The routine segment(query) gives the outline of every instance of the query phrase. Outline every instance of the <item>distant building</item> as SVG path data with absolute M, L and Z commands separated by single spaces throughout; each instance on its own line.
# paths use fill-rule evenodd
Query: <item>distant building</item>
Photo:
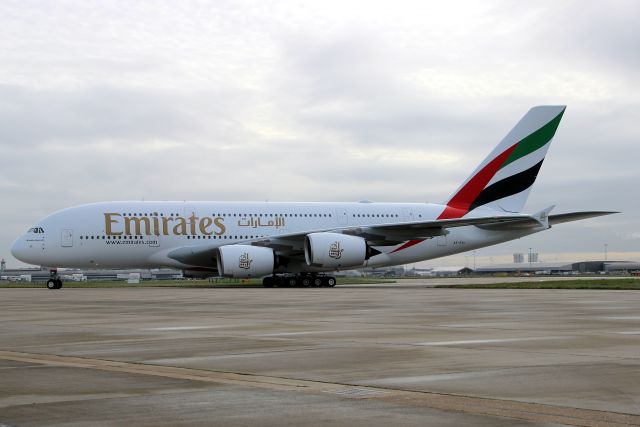
M 520 264 L 524 263 L 524 254 L 522 253 L 514 253 L 513 256 L 513 262 L 516 264 Z
M 475 272 L 478 274 L 516 274 L 523 273 L 546 274 L 592 274 L 604 272 L 611 273 L 631 272 L 640 269 L 640 263 L 624 262 L 587 261 L 581 262 L 540 262 L 509 264 L 498 264 L 477 268 Z
M 367 277 L 402 277 L 405 275 L 405 271 L 404 267 L 400 266 L 399 267 L 379 268 L 365 268 L 361 270 L 361 276 L 363 275 Z M 356 269 L 352 271 L 357 271 Z
M 411 268 L 413 269 L 406 271 L 406 275 L 410 277 L 420 277 L 424 276 L 428 277 L 433 275 L 432 270 L 434 269 L 432 268 Z
M 4 258 L 0 261 L 0 272 L 4 272 L 6 268 L 6 262 Z
M 532 252 L 528 253 L 528 262 L 531 263 L 537 263 L 539 258 L 538 255 L 538 253 L 530 253 Z
M 128 279 L 130 273 L 139 273 L 141 279 L 150 280 L 177 279 L 183 278 L 183 273 L 181 270 L 167 269 L 142 269 L 120 270 L 65 269 L 59 270 L 59 274 L 62 276 L 63 280 L 69 281 L 120 280 Z M 2 276 L 7 278 L 2 280 L 11 280 L 28 274 L 33 282 L 45 282 L 50 278 L 50 273 L 48 269 L 29 268 L 27 269 L 12 269 L 4 271 Z M 127 277 L 118 277 L 124 274 Z
M 446 277 L 463 276 L 472 274 L 473 270 L 467 267 L 436 267 L 431 270 L 431 275 L 437 277 Z
M 623 273 L 627 273 L 636 275 L 640 275 L 640 263 L 636 262 L 605 262 L 605 271 L 609 273 L 616 273 L 614 274 Z

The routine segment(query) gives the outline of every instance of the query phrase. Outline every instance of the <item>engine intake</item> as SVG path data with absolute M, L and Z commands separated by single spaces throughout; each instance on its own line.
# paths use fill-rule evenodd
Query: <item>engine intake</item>
M 217 261 L 218 269 L 220 276 L 235 278 L 241 278 L 260 277 L 272 274 L 276 264 L 276 256 L 273 250 L 269 248 L 246 245 L 229 245 L 218 248 Z
M 309 266 L 331 269 L 351 268 L 360 266 L 373 255 L 380 252 L 368 246 L 365 240 L 359 237 L 335 233 L 322 233 L 310 233 L 305 237 L 304 250 L 306 262 Z

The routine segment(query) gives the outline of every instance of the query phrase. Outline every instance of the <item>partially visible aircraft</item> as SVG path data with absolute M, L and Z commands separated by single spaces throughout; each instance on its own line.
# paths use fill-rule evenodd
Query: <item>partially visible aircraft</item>
M 497 244 L 546 230 L 557 224 L 615 213 L 606 211 L 573 212 L 551 215 L 552 206 L 533 214 L 521 213 L 565 110 L 565 106 L 539 106 L 531 109 L 483 161 L 444 204 L 416 203 L 368 203 L 180 202 L 147 202 L 129 201 L 93 203 L 61 210 L 42 219 L 16 240 L 11 249 L 12 254 L 23 262 L 52 267 L 52 276 L 46 287 L 58 290 L 62 285 L 56 267 L 101 268 L 148 268 L 171 267 L 204 274 L 238 278 L 263 277 L 264 286 L 335 286 L 337 280 L 327 273 L 345 269 L 399 265 L 432 259 Z

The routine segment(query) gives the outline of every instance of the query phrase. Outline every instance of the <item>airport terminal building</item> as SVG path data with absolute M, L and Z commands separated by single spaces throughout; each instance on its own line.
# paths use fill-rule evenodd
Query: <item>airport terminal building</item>
M 560 262 L 543 262 L 521 263 L 498 264 L 477 268 L 475 274 L 521 274 L 525 273 L 532 274 L 568 275 L 573 274 L 631 274 L 640 271 L 640 263 L 625 261 L 583 261 L 574 263 Z

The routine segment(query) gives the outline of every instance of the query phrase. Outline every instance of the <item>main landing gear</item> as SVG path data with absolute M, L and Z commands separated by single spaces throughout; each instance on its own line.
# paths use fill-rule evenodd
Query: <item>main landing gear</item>
M 50 277 L 47 281 L 46 284 L 47 288 L 51 290 L 58 289 L 62 288 L 63 284 L 62 280 L 59 275 L 58 276 L 57 270 L 50 270 Z
M 337 282 L 335 277 L 315 274 L 306 274 L 302 273 L 302 274 L 278 276 L 280 275 L 267 276 L 263 280 L 263 286 L 271 288 L 272 287 L 334 287 Z

